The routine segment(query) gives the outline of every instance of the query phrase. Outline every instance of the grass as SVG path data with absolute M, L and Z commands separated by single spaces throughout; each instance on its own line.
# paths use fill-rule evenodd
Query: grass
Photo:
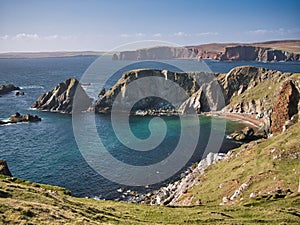
M 256 224 L 257 222 L 270 223 L 270 224 L 284 222 L 297 223 L 299 210 L 298 210 L 300 199 L 300 195 L 292 195 L 285 199 L 267 203 L 259 202 L 254 208 L 249 201 L 247 206 L 198 206 L 184 207 L 150 206 L 137 204 L 108 201 L 99 201 L 91 199 L 76 198 L 65 194 L 57 194 L 52 191 L 57 189 L 50 186 L 44 186 L 46 189 L 33 186 L 33 184 L 16 183 L 9 178 L 5 177 L 1 177 L 1 190 L 10 194 L 10 196 L 0 198 L 0 220 L 2 223 L 31 224 L 59 224 L 63 223 L 74 224 L 212 224 L 216 223 L 220 224 Z M 286 208 L 287 204 L 290 207 Z
M 234 205 L 241 205 L 246 201 L 250 201 L 250 193 L 258 193 L 258 195 L 269 195 L 277 189 L 285 190 L 290 189 L 293 193 L 297 193 L 299 181 L 300 173 L 299 152 L 300 154 L 300 126 L 297 124 L 292 127 L 286 133 L 280 134 L 269 139 L 257 142 L 253 142 L 243 145 L 234 151 L 230 159 L 223 161 L 212 166 L 207 170 L 205 174 L 198 178 L 203 182 L 199 185 L 194 187 L 185 194 L 181 199 L 182 203 L 187 198 L 193 197 L 192 204 L 199 200 L 203 205 L 212 206 L 220 204 L 223 197 L 228 197 L 232 196 L 235 190 L 239 188 L 242 184 L 246 182 L 250 183 L 248 187 L 233 201 L 228 203 Z
M 275 91 L 279 88 L 282 83 L 287 80 L 290 79 L 300 80 L 300 73 L 296 73 L 285 79 L 280 82 L 278 82 L 275 80 L 269 79 L 262 82 L 258 84 L 254 87 L 249 90 L 247 90 L 243 93 L 240 95 L 232 97 L 229 105 L 233 106 L 244 101 L 245 102 L 251 102 L 252 100 L 256 100 L 261 99 L 261 100 L 265 99 L 268 100 L 264 103 L 266 104 L 266 102 L 269 102 L 269 105 L 264 105 L 270 109 L 272 105 L 274 98 Z
M 299 160 L 296 156 L 299 152 L 300 126 L 294 125 L 287 132 L 266 140 L 248 143 L 233 151 L 231 158 L 213 165 L 204 174 L 199 177 L 202 183 L 188 190 L 180 199 L 179 204 L 191 199 L 192 204 L 188 206 L 153 206 L 129 203 L 97 200 L 72 197 L 66 189 L 49 185 L 32 183 L 21 179 L 0 176 L 0 223 L 17 224 L 126 224 L 275 224 L 299 224 L 300 218 L 300 195 L 297 191 L 300 172 Z M 251 184 L 237 199 L 224 206 L 219 206 L 224 196 L 231 196 L 239 186 L 251 178 Z M 271 193 L 276 188 L 289 189 L 293 192 L 284 198 L 274 198 Z M 248 198 L 251 192 L 261 193 L 254 198 Z M 274 155 L 281 155 L 278 159 L 274 159 Z

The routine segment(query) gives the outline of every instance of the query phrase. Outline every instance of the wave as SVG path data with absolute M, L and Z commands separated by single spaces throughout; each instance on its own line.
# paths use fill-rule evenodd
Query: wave
M 39 85 L 30 85 L 26 86 L 21 86 L 20 89 L 44 89 L 44 87 Z

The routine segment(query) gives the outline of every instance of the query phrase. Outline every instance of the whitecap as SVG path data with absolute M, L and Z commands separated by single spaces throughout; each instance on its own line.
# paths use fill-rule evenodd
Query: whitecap
M 44 87 L 39 85 L 30 85 L 26 86 L 21 86 L 20 88 L 21 90 L 26 89 L 44 89 Z

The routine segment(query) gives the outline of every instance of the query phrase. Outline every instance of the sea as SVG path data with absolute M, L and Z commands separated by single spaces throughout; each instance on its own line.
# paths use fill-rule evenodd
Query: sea
M 213 60 L 204 60 L 200 62 L 193 60 L 167 60 L 158 62 L 154 61 L 113 61 L 110 56 L 78 56 L 76 57 L 20 59 L 0 59 L 0 84 L 6 84 L 11 83 L 19 87 L 25 92 L 25 96 L 15 96 L 13 92 L 0 97 L 0 120 L 8 119 L 10 115 L 16 112 L 23 114 L 34 114 L 42 118 L 42 122 L 34 123 L 23 123 L 0 126 L 0 159 L 6 160 L 13 175 L 30 181 L 60 186 L 69 189 L 75 197 L 93 197 L 101 199 L 117 199 L 121 193 L 117 192 L 120 187 L 141 192 L 145 192 L 156 189 L 169 182 L 179 179 L 183 172 L 194 163 L 201 160 L 204 151 L 225 152 L 242 144 L 226 139 L 226 135 L 236 130 L 242 129 L 246 125 L 240 122 L 227 120 L 220 118 L 213 118 L 225 125 L 225 131 L 222 137 L 222 144 L 219 149 L 206 149 L 212 126 L 212 117 L 206 116 L 200 116 L 189 122 L 189 126 L 200 126 L 200 136 L 194 153 L 188 162 L 173 175 L 167 179 L 155 184 L 143 186 L 127 186 L 111 180 L 97 172 L 88 164 L 79 148 L 74 135 L 71 115 L 42 111 L 31 110 L 31 105 L 44 93 L 51 90 L 59 83 L 71 77 L 76 78 L 82 82 L 84 87 L 91 98 L 96 99 L 101 85 L 107 89 L 118 80 L 124 71 L 140 68 L 167 69 L 171 71 L 211 71 L 221 73 L 226 73 L 236 66 L 247 65 L 266 68 L 288 72 L 300 72 L 300 62 L 274 62 L 270 63 L 252 62 L 221 62 Z M 155 150 L 148 153 L 133 152 L 121 143 L 115 135 L 111 125 L 111 115 L 93 115 L 99 136 L 111 155 L 122 162 L 138 166 L 148 165 L 159 162 L 169 155 L 176 146 L 181 135 L 180 128 L 181 124 L 179 116 L 161 116 L 167 127 L 165 139 Z M 148 127 L 151 117 L 134 116 L 129 119 L 131 129 L 138 138 L 147 138 L 149 131 Z M 92 146 L 99 140 L 89 140 L 88 146 Z M 106 170 L 112 169 L 107 166 Z M 87 117 L 91 114 L 86 113 Z

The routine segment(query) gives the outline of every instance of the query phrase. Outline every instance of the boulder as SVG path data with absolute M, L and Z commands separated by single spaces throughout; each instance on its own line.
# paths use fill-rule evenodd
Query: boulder
M 48 92 L 41 95 L 37 101 L 33 103 L 32 108 L 49 111 L 69 114 L 73 113 L 74 109 L 76 109 L 76 112 L 81 112 L 86 110 L 92 105 L 92 101 L 86 93 L 82 87 L 77 79 L 73 78 L 69 78 L 64 82 L 60 83 L 52 90 Z M 74 100 L 76 97 L 76 108 L 73 107 Z
M 8 167 L 6 160 L 0 160 L 0 174 L 7 176 L 13 177 L 12 176 L 12 175 Z
M 14 95 L 17 96 L 23 96 L 25 93 L 22 91 L 16 91 Z
M 243 130 L 237 131 L 233 133 L 228 136 L 229 138 L 237 141 L 241 141 L 245 142 L 250 141 L 256 139 L 255 133 L 253 129 L 254 128 L 249 127 L 245 127 Z
M 12 91 L 16 90 L 20 90 L 20 88 L 12 84 L 9 84 L 5 85 L 0 85 L 0 96 L 6 94 L 10 93 Z

